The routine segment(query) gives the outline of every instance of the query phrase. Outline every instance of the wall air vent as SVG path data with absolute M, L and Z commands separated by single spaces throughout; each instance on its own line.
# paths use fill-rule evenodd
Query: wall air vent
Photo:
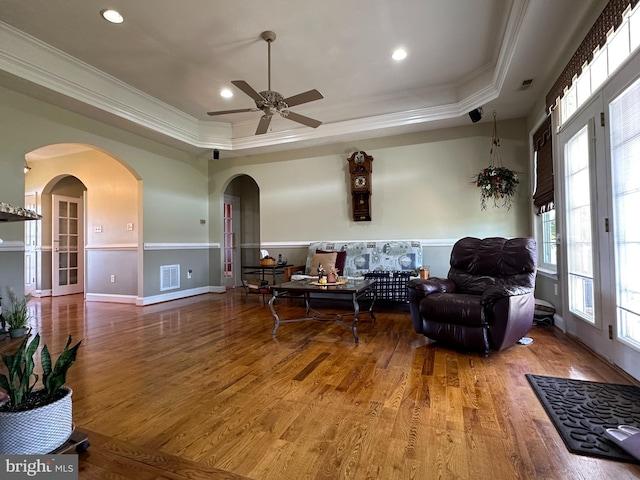
M 160 290 L 163 291 L 180 288 L 180 265 L 166 265 L 160 267 Z

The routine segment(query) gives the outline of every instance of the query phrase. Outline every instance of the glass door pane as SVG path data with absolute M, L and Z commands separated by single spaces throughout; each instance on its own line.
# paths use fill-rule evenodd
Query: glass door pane
M 52 256 L 52 294 L 55 296 L 82 292 L 84 288 L 83 263 L 83 250 L 84 246 L 83 239 L 83 218 L 82 199 L 57 195 L 52 195 L 53 209 L 52 240 L 54 252 Z
M 233 230 L 232 225 L 233 213 L 232 204 L 228 203 L 224 203 L 224 253 L 223 251 L 224 264 L 223 273 L 225 277 L 231 277 L 233 274 Z
M 565 179 L 566 201 L 565 211 L 566 215 L 567 258 L 569 305 L 570 311 L 591 323 L 595 323 L 593 249 L 592 225 L 591 183 L 589 136 L 589 126 L 587 124 L 565 143 Z
M 640 277 L 637 272 L 640 261 L 640 224 L 636 216 L 640 210 L 640 80 L 637 81 L 609 105 L 611 124 L 610 132 L 611 152 L 613 220 L 616 290 L 616 311 L 618 338 L 640 349 Z

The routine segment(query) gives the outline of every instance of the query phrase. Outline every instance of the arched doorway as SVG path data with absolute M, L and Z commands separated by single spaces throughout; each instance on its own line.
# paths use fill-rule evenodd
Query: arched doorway
M 33 237 L 35 261 L 24 262 L 35 265 L 35 294 L 41 296 L 60 295 L 83 292 L 87 300 L 114 301 L 133 304 L 138 295 L 138 250 L 142 233 L 139 222 L 142 183 L 138 175 L 121 160 L 95 147 L 76 144 L 59 144 L 42 147 L 24 156 L 31 170 L 25 175 L 25 198 L 31 198 L 42 218 Z
M 260 193 L 258 185 L 253 178 L 247 175 L 239 175 L 230 180 L 224 191 L 222 226 L 223 238 L 222 249 L 222 266 L 223 284 L 227 287 L 233 287 L 242 285 L 241 270 L 241 265 L 248 265 L 255 264 L 259 259 L 260 237 Z

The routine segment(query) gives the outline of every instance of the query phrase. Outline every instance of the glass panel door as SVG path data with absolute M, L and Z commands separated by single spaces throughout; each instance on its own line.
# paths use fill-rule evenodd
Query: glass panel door
M 32 294 L 36 288 L 36 265 L 37 261 L 36 250 L 36 245 L 38 240 L 37 236 L 41 220 L 36 221 L 28 221 L 24 222 L 25 226 L 25 253 L 24 266 L 25 270 L 24 275 L 24 295 Z M 37 210 L 36 193 L 25 194 L 25 208 L 36 211 Z
M 640 208 L 640 79 L 636 82 L 610 104 L 609 108 L 611 125 L 610 135 L 612 184 L 612 203 L 616 290 L 615 296 L 618 339 L 640 350 L 640 276 L 637 269 L 640 264 L 640 222 L 636 219 Z
M 602 97 L 596 97 L 583 107 L 568 124 L 563 126 L 558 136 L 560 159 L 559 167 L 561 194 L 557 205 L 558 235 L 560 239 L 560 252 L 563 287 L 562 317 L 566 331 L 580 339 L 584 344 L 606 358 L 610 358 L 612 343 L 609 338 L 608 323 L 603 319 L 604 301 L 608 298 L 602 288 L 610 283 L 608 270 L 610 262 L 608 254 L 602 252 L 602 247 L 607 251 L 608 240 L 605 225 L 608 189 L 606 181 L 605 152 L 605 129 L 600 120 L 603 107 Z
M 238 273 L 239 269 L 239 250 L 236 243 L 239 236 L 240 224 L 240 198 L 230 195 L 225 195 L 223 209 L 223 238 L 222 255 L 223 277 L 224 285 L 228 287 L 233 287 L 237 286 Z
M 53 205 L 53 240 L 52 265 L 52 284 L 54 296 L 78 293 L 82 293 L 84 289 L 83 263 L 84 251 L 82 205 L 82 199 L 53 195 L 52 199 Z
M 591 323 L 595 323 L 595 316 L 593 239 L 591 193 L 591 173 L 590 124 L 584 126 L 566 142 L 564 155 L 565 169 L 565 200 L 568 292 L 569 308 L 571 312 Z

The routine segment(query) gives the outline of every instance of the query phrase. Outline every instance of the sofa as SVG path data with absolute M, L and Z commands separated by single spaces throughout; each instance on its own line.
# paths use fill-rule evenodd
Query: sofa
M 446 278 L 414 279 L 409 282 L 408 289 L 410 315 L 415 331 L 441 343 L 467 350 L 477 350 L 486 354 L 491 350 L 500 351 L 518 342 L 533 326 L 535 302 L 534 293 L 537 258 L 535 239 L 529 238 L 515 238 L 509 239 L 496 237 L 482 239 L 467 237 L 457 241 L 453 247 L 450 259 L 450 269 Z
M 382 300 L 407 301 L 406 284 L 410 278 L 417 278 L 417 272 L 422 266 L 422 249 L 420 241 L 363 241 L 341 242 L 317 241 L 309 244 L 305 265 L 299 265 L 287 268 L 285 274 L 285 281 L 293 280 L 310 279 L 317 275 L 317 269 L 320 263 L 325 271 L 329 271 L 335 266 L 338 275 L 352 279 L 363 279 L 366 275 L 375 276 L 380 279 L 379 286 L 384 288 L 384 283 L 388 278 L 396 283 L 401 282 L 401 295 L 395 295 L 391 298 L 389 289 L 381 288 L 377 289 L 378 298 Z

